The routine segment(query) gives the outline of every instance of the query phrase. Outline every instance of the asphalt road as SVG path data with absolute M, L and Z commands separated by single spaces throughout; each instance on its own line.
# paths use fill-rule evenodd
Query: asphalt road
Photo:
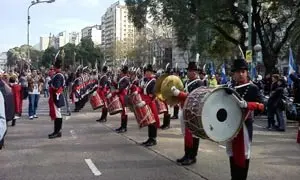
M 64 121 L 62 138 L 50 140 L 46 137 L 53 129 L 53 125 L 48 116 L 47 99 L 41 98 L 38 114 L 40 118 L 33 120 L 28 120 L 26 114 L 17 123 L 16 127 L 9 127 L 5 149 L 0 152 L 0 180 L 78 180 L 86 179 L 131 180 L 140 180 L 147 179 L 151 180 L 168 179 L 208 179 L 213 180 L 230 179 L 228 159 L 225 152 L 225 147 L 221 144 L 217 144 L 208 140 L 201 140 L 196 164 L 188 167 L 180 167 L 174 161 L 183 155 L 183 138 L 180 132 L 179 120 L 172 120 L 172 129 L 158 132 L 158 145 L 151 148 L 144 148 L 138 144 L 147 138 L 147 129 L 138 129 L 133 115 L 129 114 L 128 132 L 121 135 L 114 133 L 113 129 L 118 127 L 120 123 L 120 115 L 110 116 L 107 123 L 101 124 L 94 121 L 101 115 L 99 111 L 92 111 L 88 105 L 81 113 L 74 113 Z M 288 122 L 288 127 L 286 132 L 267 131 L 263 128 L 266 124 L 266 120 L 261 117 L 255 121 L 254 141 L 252 147 L 252 156 L 248 179 L 253 180 L 280 180 L 284 179 L 295 180 L 300 180 L 300 145 L 296 143 L 297 124 Z

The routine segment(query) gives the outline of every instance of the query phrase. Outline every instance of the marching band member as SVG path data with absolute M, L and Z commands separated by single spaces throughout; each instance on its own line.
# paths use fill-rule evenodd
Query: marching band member
M 9 80 L 11 88 L 12 88 L 13 96 L 14 96 L 15 112 L 15 116 L 12 121 L 12 126 L 15 126 L 16 120 L 17 119 L 19 119 L 21 115 L 21 111 L 22 105 L 21 106 L 22 101 L 21 92 L 22 88 L 21 85 L 18 84 L 18 80 L 16 75 L 12 75 Z
M 128 66 L 124 65 L 121 71 L 121 75 L 119 80 L 118 81 L 117 85 L 117 89 L 112 95 L 111 93 L 106 97 L 109 98 L 113 96 L 118 95 L 120 99 L 122 106 L 121 121 L 121 126 L 118 128 L 114 130 L 119 133 L 123 133 L 127 131 L 127 124 L 128 118 L 125 105 L 125 96 L 126 96 L 128 92 L 128 88 L 130 83 L 130 79 L 127 74 L 128 74 Z
M 49 101 L 50 117 L 52 118 L 50 119 L 54 121 L 54 131 L 53 133 L 48 135 L 49 139 L 57 138 L 62 136 L 61 132 L 62 124 L 62 120 L 61 107 L 65 106 L 65 103 L 63 93 L 65 83 L 65 79 L 63 74 L 62 74 L 60 70 L 61 66 L 61 60 L 57 58 L 54 64 L 55 70 L 55 75 L 54 75 L 49 83 L 49 95 L 50 93 Z
M 238 105 L 246 111 L 246 116 L 245 121 L 237 136 L 231 141 L 227 143 L 226 151 L 229 156 L 230 161 L 230 165 L 231 175 L 232 180 L 246 180 L 248 172 L 250 157 L 250 146 L 252 141 L 253 131 L 253 115 L 252 111 L 257 110 L 263 111 L 264 107 L 262 103 L 262 97 L 258 87 L 252 83 L 249 83 L 248 74 L 248 65 L 246 61 L 242 59 L 238 59 L 234 61 L 232 70 L 233 74 L 233 78 L 236 92 L 240 95 L 243 100 L 236 98 Z M 230 94 L 232 92 L 227 92 Z
M 171 89 L 173 93 L 173 95 L 179 98 L 181 102 L 181 108 L 182 108 L 188 94 L 192 92 L 194 90 L 201 86 L 200 80 L 199 80 L 197 72 L 197 66 L 195 62 L 189 62 L 188 66 L 188 70 L 187 74 L 188 78 L 187 82 L 185 84 L 185 91 L 182 91 L 178 90 L 174 85 Z M 177 159 L 177 163 L 179 163 L 182 165 L 190 165 L 196 163 L 196 157 L 198 152 L 199 144 L 200 139 L 197 137 L 193 137 L 192 133 L 191 132 L 188 128 L 184 128 L 184 145 L 185 153 L 183 157 L 179 159 Z
M 81 95 L 82 97 L 83 80 L 81 76 L 82 71 L 81 67 L 82 66 L 78 67 L 76 73 L 76 77 L 73 83 L 72 90 L 72 100 L 75 104 L 75 107 L 74 112 L 79 112 L 81 110 L 82 106 L 81 103 L 82 105 L 82 99 Z
M 141 96 L 143 101 L 136 106 L 141 107 L 142 107 L 146 104 L 149 106 L 153 114 L 155 119 L 155 123 L 148 125 L 148 140 L 142 143 L 142 145 L 147 146 L 153 146 L 157 144 L 156 138 L 157 136 L 157 128 L 161 127 L 160 126 L 160 122 L 158 114 L 158 112 L 155 101 L 155 93 L 154 91 L 156 79 L 155 79 L 154 71 L 152 67 L 153 66 L 149 64 L 144 70 L 145 77 L 143 81 L 145 83 L 144 84 L 141 90 Z
M 108 112 L 107 105 L 106 97 L 105 97 L 108 92 L 110 83 L 109 84 L 109 80 L 107 74 L 108 69 L 107 66 L 104 66 L 102 69 L 102 74 L 99 79 L 98 87 L 98 91 L 97 91 L 100 97 L 104 102 L 104 108 L 103 106 L 102 111 L 100 119 L 97 120 L 97 122 L 106 122 L 107 120 L 107 116 Z

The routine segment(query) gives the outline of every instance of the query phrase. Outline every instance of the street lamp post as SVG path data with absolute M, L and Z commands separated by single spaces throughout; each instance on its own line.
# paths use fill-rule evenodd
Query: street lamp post
M 43 1 L 39 0 L 33 0 L 29 6 L 28 5 L 27 14 L 27 58 L 29 59 L 27 59 L 29 62 L 30 57 L 29 38 L 30 35 L 29 34 L 30 18 L 30 8 L 35 5 L 42 3 L 52 3 L 56 1 L 54 0 L 47 0 Z

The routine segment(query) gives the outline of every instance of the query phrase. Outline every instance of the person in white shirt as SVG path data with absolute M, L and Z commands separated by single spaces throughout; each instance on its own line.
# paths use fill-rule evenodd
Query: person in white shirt
M 35 118 L 38 118 L 36 114 L 36 112 L 38 105 L 40 94 L 41 91 L 43 86 L 43 82 L 42 80 L 37 74 L 36 70 L 33 70 L 31 77 L 28 78 L 28 82 L 29 94 L 28 99 L 29 97 L 29 117 L 32 121 L 34 117 Z

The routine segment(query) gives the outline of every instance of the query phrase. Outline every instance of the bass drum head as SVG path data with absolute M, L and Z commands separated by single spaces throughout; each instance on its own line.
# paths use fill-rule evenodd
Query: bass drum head
M 236 102 L 233 96 L 228 94 L 225 90 L 225 88 L 218 88 L 208 95 L 203 105 L 202 114 L 202 124 L 206 134 L 210 139 L 216 142 L 223 142 L 228 141 L 232 139 L 236 136 L 240 129 L 242 125 L 243 114 L 242 110 Z

